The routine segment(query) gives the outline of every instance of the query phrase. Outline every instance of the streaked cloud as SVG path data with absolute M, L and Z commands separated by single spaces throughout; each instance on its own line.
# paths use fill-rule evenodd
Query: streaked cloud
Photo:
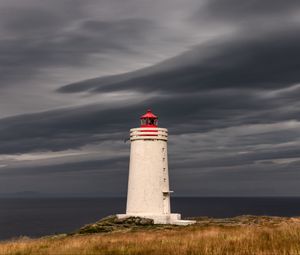
M 300 52 L 299 21 L 300 4 L 292 0 L 261 1 L 213 0 L 206 1 L 156 0 L 149 2 L 133 0 L 124 1 L 116 0 L 87 1 L 67 0 L 60 1 L 14 0 L 0 2 L 0 79 L 0 192 L 13 192 L 33 189 L 49 193 L 90 192 L 101 195 L 124 195 L 127 180 L 129 145 L 125 143 L 130 128 L 138 125 L 139 117 L 149 106 L 160 116 L 160 125 L 170 130 L 169 143 L 171 182 L 178 195 L 299 195 L 300 189 L 295 180 L 299 179 L 300 75 Z

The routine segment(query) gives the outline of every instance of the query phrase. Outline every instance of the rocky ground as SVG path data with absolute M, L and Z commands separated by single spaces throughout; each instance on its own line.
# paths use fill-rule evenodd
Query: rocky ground
M 125 231 L 129 231 L 141 229 L 145 230 L 162 229 L 173 229 L 184 228 L 184 226 L 168 225 L 157 225 L 153 223 L 153 220 L 145 218 L 137 217 L 131 217 L 122 219 L 118 219 L 115 215 L 113 215 L 102 219 L 94 223 L 86 225 L 70 234 L 73 235 L 80 234 L 99 233 L 108 232 Z M 275 226 L 282 223 L 283 221 L 290 222 L 300 222 L 300 217 L 289 218 L 289 217 L 254 216 L 250 215 L 244 215 L 231 218 L 221 218 L 199 217 L 191 217 L 186 219 L 192 220 L 196 220 L 195 226 L 199 227 L 218 226 L 222 226 L 226 227 L 231 226 L 243 226 L 250 225 L 271 226 Z

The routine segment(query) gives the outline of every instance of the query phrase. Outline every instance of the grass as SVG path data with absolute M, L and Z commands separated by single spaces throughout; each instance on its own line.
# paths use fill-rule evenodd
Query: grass
M 0 242 L 0 255 L 27 255 L 31 254 L 38 255 L 61 255 L 59 254 L 86 255 L 102 254 L 109 255 L 145 254 L 174 255 L 188 255 L 199 254 L 222 255 L 230 254 L 243 255 L 251 255 L 255 254 L 260 255 L 293 255 L 300 254 L 300 218 L 257 217 L 251 216 L 245 216 L 228 219 L 221 219 L 199 218 L 197 224 L 190 226 L 183 227 L 167 226 L 160 226 L 132 228 L 123 228 L 109 232 L 89 234 L 79 234 L 54 236 L 37 239 L 22 238 L 14 240 Z

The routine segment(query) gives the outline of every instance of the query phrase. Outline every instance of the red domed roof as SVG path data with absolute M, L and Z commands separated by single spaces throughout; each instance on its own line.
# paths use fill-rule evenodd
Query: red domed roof
M 145 114 L 140 117 L 141 119 L 150 118 L 158 119 L 158 117 L 152 113 L 151 109 L 148 109 L 146 114 Z

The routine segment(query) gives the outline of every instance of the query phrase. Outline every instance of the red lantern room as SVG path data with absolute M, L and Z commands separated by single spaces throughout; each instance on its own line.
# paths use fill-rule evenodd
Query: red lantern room
M 153 128 L 158 127 L 158 117 L 152 113 L 151 109 L 148 109 L 146 114 L 145 114 L 140 117 L 141 121 L 141 127 L 145 127 L 149 128 L 147 127 Z

